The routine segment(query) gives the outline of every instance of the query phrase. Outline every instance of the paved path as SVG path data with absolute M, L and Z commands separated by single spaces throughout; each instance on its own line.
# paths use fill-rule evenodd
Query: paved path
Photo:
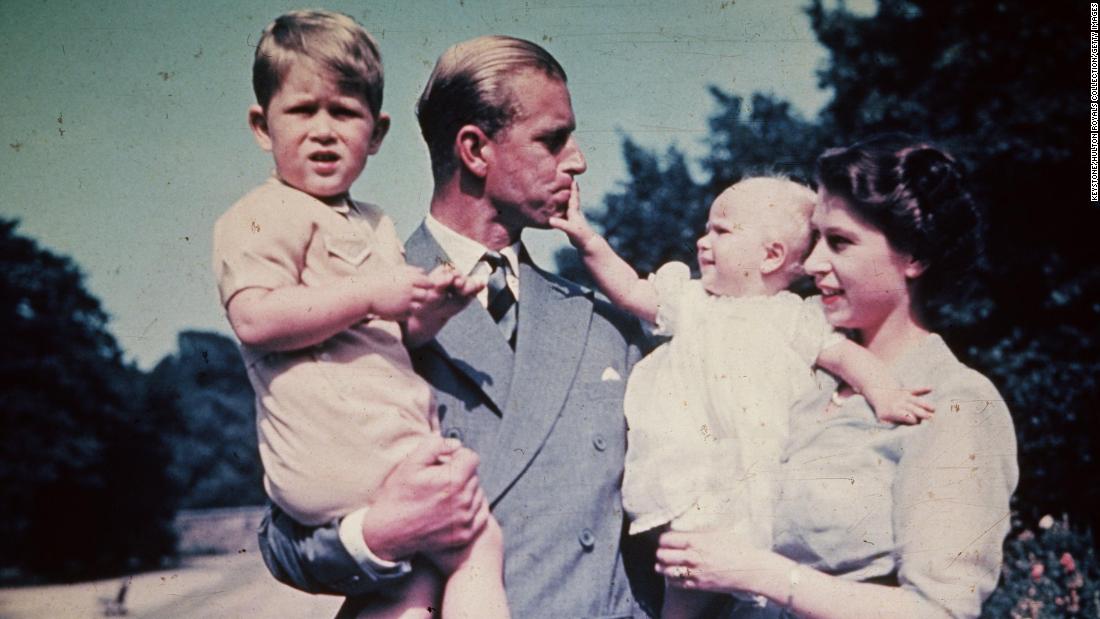
M 126 598 L 127 616 L 142 619 L 303 618 L 332 618 L 342 600 L 329 596 L 310 596 L 281 585 L 269 576 L 258 553 L 250 550 L 239 554 L 190 558 L 178 569 L 137 575 L 132 578 Z M 103 617 L 103 600 L 112 599 L 117 595 L 122 579 L 112 579 L 68 585 L 0 589 L 0 619 L 87 619 Z

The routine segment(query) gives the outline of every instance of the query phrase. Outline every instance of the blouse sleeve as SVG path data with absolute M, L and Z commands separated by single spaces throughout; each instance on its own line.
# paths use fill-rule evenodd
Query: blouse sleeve
M 651 275 L 649 279 L 654 285 L 657 293 L 658 309 L 655 323 L 650 330 L 653 335 L 660 336 L 673 336 L 680 328 L 684 321 L 684 315 L 686 308 L 690 307 L 691 300 L 686 298 L 690 294 L 693 287 L 699 286 L 698 282 L 691 280 L 690 268 L 685 264 L 680 262 L 669 262 L 659 268 L 657 272 Z
M 809 366 L 814 365 L 821 351 L 845 339 L 845 336 L 835 330 L 828 322 L 819 296 L 812 296 L 802 301 L 800 310 L 792 338 L 792 347 L 803 361 Z
M 954 375 L 935 383 L 936 417 L 913 429 L 912 438 L 905 444 L 894 487 L 894 525 L 900 582 L 956 617 L 979 617 L 983 601 L 994 591 L 1000 574 L 1003 542 L 1010 528 L 1009 499 L 1017 483 L 1016 444 L 1012 420 L 1003 400 L 988 379 L 960 365 Z

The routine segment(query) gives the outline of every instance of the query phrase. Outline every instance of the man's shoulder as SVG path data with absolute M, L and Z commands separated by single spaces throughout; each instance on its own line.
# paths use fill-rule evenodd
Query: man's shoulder
M 568 296 L 582 296 L 588 298 L 592 305 L 594 320 L 609 324 L 629 342 L 636 343 L 642 342 L 644 338 L 640 323 L 634 316 L 616 307 L 593 289 L 570 280 L 562 276 L 542 269 L 536 265 L 532 265 L 536 272 L 554 286 L 564 290 Z

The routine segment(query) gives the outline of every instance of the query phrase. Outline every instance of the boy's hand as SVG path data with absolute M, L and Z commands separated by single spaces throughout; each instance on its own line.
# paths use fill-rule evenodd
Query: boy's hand
M 427 276 L 431 284 L 431 289 L 422 302 L 416 306 L 409 316 L 406 325 L 406 343 L 412 348 L 429 342 L 449 319 L 463 309 L 486 285 L 484 279 L 477 280 L 463 276 L 448 265 L 440 265 Z
M 564 217 L 553 217 L 548 221 L 551 227 L 565 232 L 573 246 L 579 250 L 583 251 L 589 242 L 598 235 L 587 221 L 580 208 L 579 189 L 578 185 L 574 179 L 570 197 Z
M 914 425 L 933 417 L 935 409 L 923 396 L 931 392 L 931 388 L 907 389 L 873 389 L 865 389 L 864 396 L 872 406 L 879 421 L 883 422 L 908 425 Z
M 372 277 L 367 284 L 370 288 L 369 293 L 371 313 L 385 320 L 400 321 L 404 320 L 423 305 L 431 300 L 435 286 L 429 276 L 418 268 L 406 265 L 399 265 L 391 268 Z

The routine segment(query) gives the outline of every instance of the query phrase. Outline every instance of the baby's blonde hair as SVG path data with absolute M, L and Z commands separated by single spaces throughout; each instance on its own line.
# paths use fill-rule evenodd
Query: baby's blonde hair
M 768 239 L 781 241 L 787 247 L 787 259 L 782 269 L 782 273 L 788 285 L 804 274 L 803 262 L 809 253 L 813 237 L 810 222 L 817 196 L 810 188 L 783 176 L 760 176 L 745 178 L 728 188 L 727 192 L 750 191 L 756 199 L 751 206 L 759 215 L 757 222 Z

